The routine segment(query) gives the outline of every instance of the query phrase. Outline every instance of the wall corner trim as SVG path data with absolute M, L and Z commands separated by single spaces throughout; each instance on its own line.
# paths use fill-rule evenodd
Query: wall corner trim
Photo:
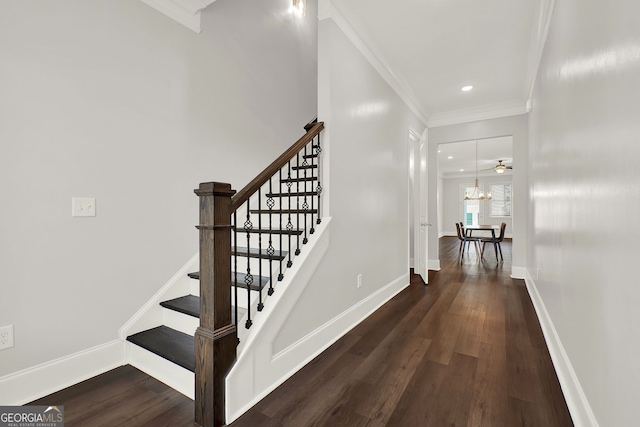
M 559 336 L 542 299 L 537 289 L 535 282 L 527 270 L 525 274 L 525 283 L 536 313 L 555 369 L 569 410 L 575 426 L 586 427 L 600 427 L 580 384 L 569 358 L 565 351 Z
M 320 1 L 318 16 L 319 20 L 331 19 L 336 25 L 383 79 L 425 126 L 427 126 L 428 121 L 413 93 L 412 89 L 400 78 L 392 71 L 390 66 L 380 59 L 382 56 L 376 53 L 377 50 L 370 41 L 364 39 L 358 34 L 330 0 Z
M 179 23 L 197 33 L 201 33 L 200 20 L 200 12 L 216 0 L 141 0 L 141 1 Z
M 124 364 L 124 342 L 120 340 L 114 340 L 109 342 L 26 369 L 0 377 L 0 405 L 7 405 L 12 406 L 25 404 L 53 393 L 65 388 L 101 374 Z

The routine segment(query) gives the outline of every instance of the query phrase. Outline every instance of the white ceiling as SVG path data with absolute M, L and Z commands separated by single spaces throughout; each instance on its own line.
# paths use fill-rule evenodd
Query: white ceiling
M 334 7 L 380 62 L 405 90 L 406 94 L 423 117 L 431 121 L 435 118 L 480 109 L 504 110 L 505 106 L 520 106 L 523 114 L 541 47 L 542 12 L 548 0 L 353 0 L 331 0 Z M 461 87 L 471 85 L 475 88 L 469 92 L 462 92 Z

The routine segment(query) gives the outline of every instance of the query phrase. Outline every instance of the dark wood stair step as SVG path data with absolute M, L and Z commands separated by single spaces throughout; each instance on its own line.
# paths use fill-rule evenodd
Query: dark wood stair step
M 267 214 L 271 213 L 274 214 L 286 214 L 290 213 L 295 214 L 299 213 L 306 214 L 315 214 L 318 212 L 317 209 L 306 209 L 308 210 L 300 209 L 279 209 L 275 210 L 263 209 L 257 209 L 249 211 L 252 213 Z
M 194 338 L 189 335 L 164 326 L 159 326 L 127 337 L 127 340 L 193 372 L 195 371 Z
M 290 197 L 305 196 L 316 196 L 318 195 L 317 191 L 309 191 L 305 192 L 301 192 L 281 193 L 269 193 L 264 196 L 274 198 L 281 197 L 287 197 L 292 196 Z
M 159 304 L 163 307 L 194 317 L 199 318 L 200 314 L 200 301 L 199 297 L 192 295 L 185 296 L 162 302 Z M 192 272 L 188 275 L 191 277 Z
M 278 261 L 282 260 L 287 256 L 288 252 L 286 251 L 278 251 L 277 249 L 273 255 L 269 255 L 266 249 L 259 250 L 255 248 L 237 247 L 235 251 L 232 248 L 232 255 L 236 255 L 246 257 L 263 259 L 274 260 Z
M 292 167 L 292 170 L 305 170 L 314 169 L 318 168 L 318 165 L 309 165 L 305 166 L 296 166 Z
M 257 233 L 277 235 L 281 234 L 286 235 L 301 235 L 303 232 L 303 230 L 297 229 L 292 230 L 270 229 L 259 229 L 256 228 L 249 230 L 249 233 Z M 239 233 L 248 233 L 244 228 L 239 227 L 235 229 Z
M 280 182 L 283 183 L 289 183 L 303 182 L 314 181 L 318 180 L 318 177 L 300 177 L 296 178 L 291 178 L 281 179 Z
M 200 298 L 193 295 L 188 295 L 159 303 L 161 306 L 196 318 L 200 318 Z M 238 316 L 241 318 L 247 310 L 243 308 L 238 308 Z M 235 310 L 232 308 L 232 322 L 236 325 L 235 314 Z M 198 274 L 198 272 L 189 274 Z
M 317 158 L 318 156 L 318 154 L 310 154 L 306 155 L 301 156 L 306 159 L 313 158 Z M 316 148 L 315 145 L 314 148 Z
M 264 286 L 268 284 L 270 280 L 269 277 L 253 275 L 253 283 L 251 286 L 251 290 L 258 291 L 265 287 Z M 235 274 L 235 282 L 238 287 L 246 289 L 245 276 L 246 273 L 241 272 Z M 193 279 L 200 280 L 199 271 L 197 272 L 188 273 L 188 277 Z M 234 277 L 234 273 L 232 271 L 232 278 Z M 199 305 L 198 307 L 198 314 L 199 312 Z M 257 283 L 259 278 L 259 284 Z

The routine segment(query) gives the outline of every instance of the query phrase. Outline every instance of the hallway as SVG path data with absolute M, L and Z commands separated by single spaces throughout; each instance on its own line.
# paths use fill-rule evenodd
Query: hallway
M 478 261 L 473 249 L 461 264 L 458 259 L 458 239 L 451 237 L 440 238 L 441 272 L 430 272 L 430 285 L 424 286 L 417 275 L 412 275 L 411 285 L 338 341 L 230 426 L 234 427 L 279 426 L 305 427 L 310 426 L 350 427 L 363 426 L 412 426 L 563 427 L 572 425 L 538 322 L 523 281 L 510 279 L 511 240 L 503 242 L 504 263 L 495 264 L 491 247 L 486 249 L 487 261 Z M 192 426 L 194 402 L 154 379 L 126 365 L 33 403 L 43 405 L 64 405 L 66 426 Z
M 492 248 L 486 247 L 486 261 L 478 261 L 473 249 L 461 264 L 458 260 L 458 239 L 450 237 L 440 238 L 441 271 L 429 273 L 429 285 L 425 287 L 418 276 L 412 275 L 411 285 L 346 335 L 238 420 L 232 426 L 461 426 L 572 426 L 571 420 L 534 311 L 523 281 L 510 278 L 511 240 L 502 243 L 505 262 L 496 264 Z

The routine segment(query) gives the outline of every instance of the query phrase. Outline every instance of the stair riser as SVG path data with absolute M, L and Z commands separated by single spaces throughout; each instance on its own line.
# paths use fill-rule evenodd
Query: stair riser
M 182 313 L 167 308 L 163 308 L 163 325 L 179 331 L 189 335 L 194 336 L 196 328 L 199 326 L 199 319 L 195 317 Z
M 130 342 L 126 342 L 126 350 L 128 363 L 171 387 L 188 397 L 194 400 L 194 388 L 195 378 L 194 373 L 151 352 Z

